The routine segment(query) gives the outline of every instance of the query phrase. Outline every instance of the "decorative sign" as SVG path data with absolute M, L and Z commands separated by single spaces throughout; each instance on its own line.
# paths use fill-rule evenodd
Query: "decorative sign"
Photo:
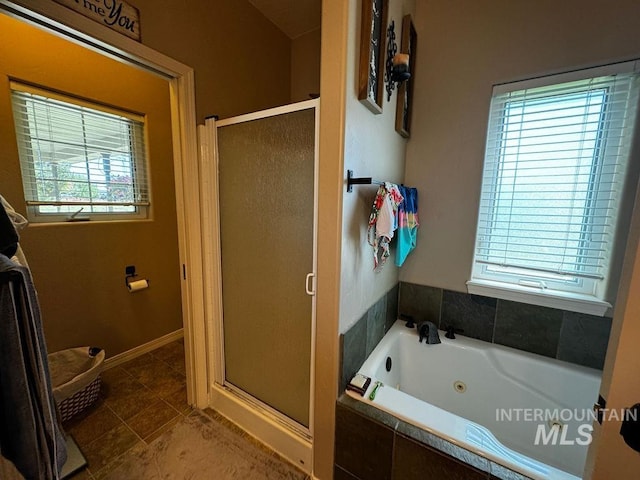
M 396 131 L 402 136 L 406 138 L 410 138 L 411 122 L 411 110 L 415 81 L 417 41 L 417 34 L 410 15 L 403 16 L 401 50 L 400 51 L 409 55 L 411 77 L 408 80 L 401 83 L 398 89 L 398 93 L 396 111 Z
M 359 73 L 359 90 L 358 99 L 375 114 L 382 113 L 384 87 L 383 75 L 385 62 L 385 37 L 389 0 L 362 0 L 361 33 Z
M 141 40 L 140 29 L 139 13 L 136 8 L 121 0 L 53 0 L 83 15 L 133 39 L 139 41 Z

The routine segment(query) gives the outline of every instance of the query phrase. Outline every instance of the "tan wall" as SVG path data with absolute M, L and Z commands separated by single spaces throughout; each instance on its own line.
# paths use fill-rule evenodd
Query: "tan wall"
M 141 43 L 180 62 L 193 68 L 195 72 L 197 121 L 203 124 L 205 116 L 216 115 L 223 118 L 290 103 L 291 40 L 246 0 L 203 0 L 186 2 L 182 0 L 136 0 L 129 2 L 140 11 Z M 49 4 L 52 0 L 14 0 L 37 12 L 42 12 L 41 4 Z
M 309 93 L 320 94 L 320 59 L 321 37 L 321 29 L 316 29 L 291 41 L 291 102 L 297 102 L 310 99 Z
M 31 225 L 22 234 L 21 241 L 32 270 L 41 305 L 46 339 L 50 352 L 76 345 L 101 345 L 111 356 L 181 328 L 181 314 L 176 216 L 168 84 L 165 80 L 107 58 L 0 14 L 0 191 L 19 212 L 26 213 L 10 102 L 9 77 L 146 114 L 152 189 L 152 221 L 124 222 L 97 222 Z M 139 273 L 150 279 L 151 288 L 142 292 L 129 295 L 124 282 L 125 265 L 135 264 Z
M 502 0 L 479 2 L 472 0 L 425 0 L 417 3 L 415 23 L 418 34 L 418 73 L 415 90 L 412 137 L 407 148 L 405 183 L 416 185 L 420 189 L 421 226 L 416 249 L 403 268 L 400 278 L 405 281 L 463 291 L 471 270 L 489 103 L 493 84 L 637 57 L 640 53 L 640 30 L 635 27 L 635 20 L 640 14 L 640 2 L 628 0 L 615 1 L 612 8 L 602 8 L 602 2 L 595 0 L 544 0 L 533 2 Z
M 390 102 L 384 99 L 382 114 L 374 114 L 358 100 L 358 70 L 360 50 L 360 32 L 361 2 L 350 0 L 349 5 L 349 32 L 347 53 L 346 121 L 344 147 L 344 175 L 349 168 L 358 176 L 371 177 L 378 180 L 401 183 L 403 177 L 406 140 L 395 131 L 395 114 L 397 95 L 394 91 Z M 394 265 L 395 257 L 394 251 L 381 272 L 373 272 L 373 251 L 367 240 L 368 221 L 377 186 L 355 186 L 352 193 L 343 193 L 343 225 L 342 246 L 340 332 L 344 332 L 361 317 L 364 312 L 397 283 L 399 269 Z M 408 2 L 393 0 L 389 2 L 388 22 L 395 20 L 395 25 L 401 25 L 403 14 L 410 13 L 407 9 Z
M 640 289 L 640 196 L 638 196 L 629 238 L 629 243 L 621 280 L 621 286 L 616 302 L 616 310 L 605 364 L 600 392 L 607 402 L 606 408 L 619 412 L 640 402 L 640 384 L 637 380 L 640 369 L 640 357 L 638 353 L 638 342 L 640 342 L 640 298 L 637 293 Z M 595 424 L 594 441 L 590 448 L 587 464 L 585 478 L 597 480 L 619 479 L 624 480 L 637 478 L 640 467 L 640 454 L 627 446 L 619 433 L 621 424 L 616 418 L 610 417 L 608 421 L 604 421 L 602 426 Z
M 137 0 L 133 3 L 140 10 L 142 33 L 142 43 L 179 61 L 194 68 L 196 80 L 197 123 L 202 123 L 205 116 L 214 115 L 224 118 L 289 103 L 290 91 L 291 40 L 245 0 L 214 0 L 186 2 L 182 0 Z

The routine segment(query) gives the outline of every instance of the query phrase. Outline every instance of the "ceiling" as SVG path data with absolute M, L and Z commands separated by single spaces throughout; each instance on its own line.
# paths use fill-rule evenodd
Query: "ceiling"
M 304 34 L 317 29 L 321 27 L 321 0 L 250 0 L 248 1 L 290 38 L 294 39 Z

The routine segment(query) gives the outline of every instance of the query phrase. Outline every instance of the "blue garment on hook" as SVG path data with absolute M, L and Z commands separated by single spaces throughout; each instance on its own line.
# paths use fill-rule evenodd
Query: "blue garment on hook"
M 403 200 L 398 207 L 398 224 L 397 239 L 396 266 L 402 266 L 410 252 L 415 248 L 417 241 L 417 232 L 419 224 L 418 219 L 418 192 L 416 188 L 412 188 L 401 185 L 399 187 Z

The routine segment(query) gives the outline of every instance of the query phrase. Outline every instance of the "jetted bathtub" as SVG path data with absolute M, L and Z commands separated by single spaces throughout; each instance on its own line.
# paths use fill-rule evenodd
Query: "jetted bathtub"
M 579 366 L 458 335 L 450 340 L 440 331 L 441 344 L 419 343 L 417 331 L 406 327 L 404 321 L 399 320 L 393 325 L 358 372 L 371 378 L 371 382 L 364 396 L 348 390 L 350 396 L 374 406 L 418 427 L 536 480 L 578 480 L 582 475 L 588 447 L 588 438 L 593 418 L 590 411 L 597 398 L 601 378 L 598 370 Z M 377 389 L 373 400 L 368 399 L 378 380 L 384 385 Z M 552 429 L 558 430 L 555 440 Z

